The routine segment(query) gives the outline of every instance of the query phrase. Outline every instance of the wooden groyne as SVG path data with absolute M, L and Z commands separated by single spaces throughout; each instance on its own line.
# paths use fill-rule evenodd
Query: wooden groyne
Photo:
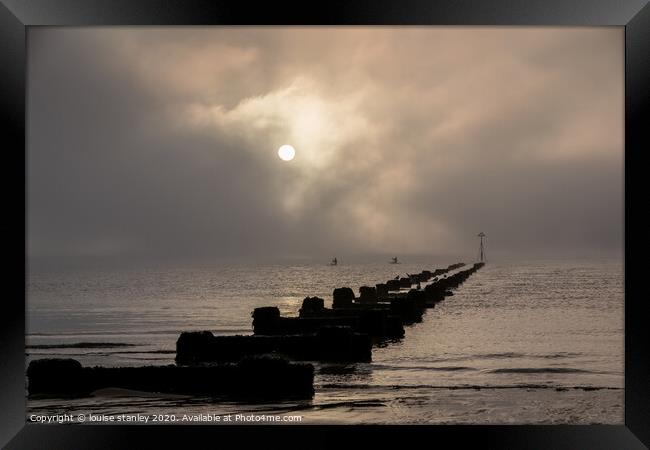
M 328 308 L 324 307 L 323 300 L 316 297 L 308 298 L 303 299 L 303 304 L 299 312 L 299 316 L 298 320 L 310 319 L 329 320 L 336 320 L 339 318 L 344 318 L 352 321 L 354 330 L 360 333 L 364 333 L 374 338 L 399 338 L 404 336 L 404 330 L 402 318 L 397 314 L 394 313 L 389 305 L 375 304 L 377 305 L 365 305 L 351 304 L 348 306 L 340 306 L 336 308 Z M 314 304 L 313 299 L 319 300 Z
M 317 297 L 305 297 L 297 317 L 282 317 L 278 308 L 273 306 L 256 308 L 252 313 L 254 334 L 250 336 L 213 336 L 210 332 L 184 333 L 178 338 L 176 361 L 180 364 L 193 364 L 205 362 L 235 361 L 247 355 L 271 353 L 283 355 L 295 360 L 318 361 L 370 361 L 372 345 L 386 339 L 398 339 L 404 336 L 404 325 L 410 325 L 421 321 L 424 312 L 448 296 L 473 273 L 482 267 L 484 263 L 477 263 L 467 269 L 450 272 L 465 267 L 464 263 L 457 263 L 442 269 L 427 271 L 372 286 L 360 286 L 358 297 L 350 287 L 335 288 L 333 292 L 332 308 L 326 308 L 324 299 Z M 421 283 L 428 283 L 422 288 Z
M 181 334 L 177 341 L 176 362 L 183 365 L 189 365 L 206 362 L 238 361 L 250 355 L 280 354 L 296 360 L 363 362 L 370 361 L 372 341 L 367 334 L 354 333 L 350 327 L 339 327 L 323 326 L 313 333 L 294 334 L 273 336 L 241 336 L 215 336 L 210 332 L 186 332 Z
M 27 371 L 29 394 L 80 396 L 87 395 L 96 390 L 109 387 L 154 392 L 188 394 L 215 395 L 238 399 L 264 399 L 311 398 L 314 393 L 313 385 L 314 367 L 310 364 L 292 363 L 284 359 L 274 358 L 255 358 L 247 357 L 234 364 L 223 364 L 208 366 L 179 366 L 175 365 L 135 367 L 85 367 L 73 359 L 41 359 L 32 361 L 29 365 Z
M 376 306 L 369 308 L 354 307 L 333 309 L 309 307 L 305 309 L 305 302 L 312 302 L 316 297 L 304 299 L 299 317 L 281 317 L 277 308 L 256 308 L 253 313 L 253 330 L 255 335 L 294 335 L 314 333 L 324 327 L 348 327 L 355 332 L 365 334 L 377 338 L 387 337 L 391 338 L 402 337 L 405 333 L 400 317 L 394 315 L 389 307 Z
M 308 398 L 313 396 L 314 366 L 290 361 L 321 361 L 366 362 L 371 360 L 373 344 L 387 338 L 398 339 L 404 337 L 404 326 L 419 322 L 424 312 L 449 296 L 472 274 L 485 265 L 478 262 L 467 269 L 451 272 L 466 266 L 461 262 L 444 268 L 396 278 L 373 286 L 360 286 L 358 297 L 350 287 L 334 288 L 332 306 L 326 309 L 324 299 L 317 297 L 305 297 L 297 317 L 281 317 L 278 307 L 256 308 L 252 313 L 254 334 L 245 336 L 215 336 L 209 331 L 181 333 L 176 344 L 176 365 L 135 367 L 84 367 L 75 359 L 42 359 L 32 361 L 27 370 L 29 395 L 87 395 L 98 389 L 112 387 L 153 392 L 210 395 L 249 400 Z

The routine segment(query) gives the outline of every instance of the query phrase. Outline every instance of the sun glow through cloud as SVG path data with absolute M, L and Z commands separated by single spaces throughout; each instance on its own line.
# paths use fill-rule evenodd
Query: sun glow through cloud
M 294 147 L 290 145 L 283 145 L 279 148 L 278 152 L 278 156 L 284 161 L 290 161 L 294 159 L 296 153 Z

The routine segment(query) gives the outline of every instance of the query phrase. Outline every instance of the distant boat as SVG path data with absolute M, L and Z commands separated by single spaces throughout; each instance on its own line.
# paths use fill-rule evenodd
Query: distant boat
M 338 263 L 336 256 L 330 263 L 331 266 L 336 266 Z
M 400 264 L 400 262 L 399 262 L 397 257 L 393 257 L 392 259 L 391 257 L 391 262 L 389 263 L 394 264 Z

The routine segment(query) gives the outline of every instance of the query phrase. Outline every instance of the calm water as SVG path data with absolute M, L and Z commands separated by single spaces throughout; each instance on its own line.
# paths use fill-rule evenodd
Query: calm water
M 342 366 L 316 364 L 316 396 L 310 401 L 256 405 L 216 402 L 206 398 L 155 395 L 109 389 L 84 399 L 32 399 L 27 404 L 31 413 L 145 413 L 149 414 L 228 413 L 290 414 L 303 416 L 303 423 L 623 423 L 624 294 L 622 260 L 593 262 L 489 263 L 456 290 L 455 294 L 426 312 L 422 323 L 407 327 L 405 339 L 373 349 L 373 363 Z M 175 341 L 182 330 L 210 330 L 217 334 L 251 334 L 251 310 L 258 306 L 277 305 L 284 315 L 296 315 L 305 295 L 321 295 L 329 304 L 333 287 L 373 285 L 396 275 L 444 266 L 456 261 L 445 262 L 394 265 L 384 264 L 227 266 L 197 269 L 31 274 L 28 284 L 28 359 L 65 354 L 87 365 L 117 366 L 173 363 Z M 95 349 L 41 347 L 82 342 L 125 343 L 129 346 Z

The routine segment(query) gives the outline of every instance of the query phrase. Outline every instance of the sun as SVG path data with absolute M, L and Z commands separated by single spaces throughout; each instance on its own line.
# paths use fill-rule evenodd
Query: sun
M 282 145 L 278 150 L 278 155 L 282 160 L 287 161 L 291 161 L 295 156 L 296 151 L 295 150 L 293 146 L 289 145 Z

